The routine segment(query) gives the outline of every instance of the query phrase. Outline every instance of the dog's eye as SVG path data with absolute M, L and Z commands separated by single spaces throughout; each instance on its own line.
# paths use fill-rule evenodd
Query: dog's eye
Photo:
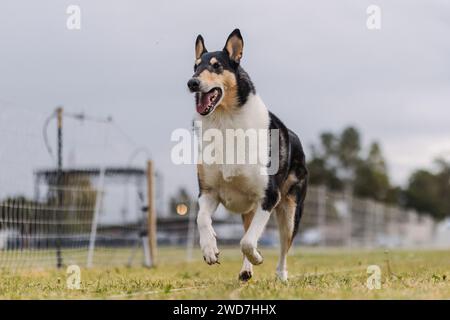
M 219 69 L 220 68 L 220 64 L 217 62 L 213 64 L 213 68 L 215 69 Z
M 195 63 L 194 68 L 194 73 L 197 69 L 197 65 Z

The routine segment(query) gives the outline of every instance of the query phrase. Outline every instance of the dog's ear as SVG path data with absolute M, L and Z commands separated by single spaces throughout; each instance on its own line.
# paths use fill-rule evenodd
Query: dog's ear
M 206 46 L 205 48 L 203 37 L 200 35 L 198 35 L 196 40 L 195 47 L 195 56 L 197 60 L 201 58 L 202 54 L 206 53 L 207 51 Z
M 223 50 L 228 54 L 231 60 L 239 64 L 242 57 L 244 43 L 239 29 L 235 29 L 229 36 L 226 42 L 225 46 Z

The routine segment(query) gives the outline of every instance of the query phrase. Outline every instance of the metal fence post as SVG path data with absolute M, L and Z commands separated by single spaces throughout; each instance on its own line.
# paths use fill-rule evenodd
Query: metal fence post
M 147 167 L 147 179 L 148 187 L 147 189 L 148 195 L 148 241 L 150 250 L 150 254 L 151 266 L 157 266 L 157 223 L 155 203 L 155 178 L 153 162 L 148 160 Z
M 346 188 L 345 194 L 344 195 L 348 210 L 347 227 L 348 228 L 345 228 L 347 235 L 347 246 L 351 247 L 353 245 L 352 241 L 353 231 L 353 192 L 351 188 Z
M 93 262 L 95 247 L 95 243 L 96 239 L 98 222 L 99 218 L 100 211 L 102 207 L 102 203 L 104 194 L 105 178 L 105 168 L 102 168 L 100 171 L 99 181 L 97 189 L 97 193 L 95 206 L 94 213 L 91 226 L 91 231 L 90 236 L 88 253 L 87 262 L 87 268 L 91 268 L 93 266 Z
M 327 202 L 327 191 L 326 186 L 319 186 L 317 189 L 317 194 L 318 208 L 317 215 L 318 213 L 317 220 L 317 227 L 319 231 L 320 235 L 319 245 L 322 246 L 326 246 L 327 241 L 326 236 L 326 226 Z
M 188 261 L 192 261 L 193 257 L 193 251 L 195 244 L 195 228 L 196 206 L 196 202 L 195 200 L 191 200 L 189 211 L 188 233 L 187 236 L 187 243 L 186 260 Z
M 58 171 L 57 178 L 57 203 L 60 210 L 55 211 L 56 219 L 56 250 L 57 268 L 61 268 L 63 263 L 62 259 L 61 248 L 61 219 L 64 212 L 63 209 L 64 195 L 62 190 L 63 182 L 62 168 L 63 164 L 63 108 L 59 106 L 56 110 L 57 118 L 57 167 Z

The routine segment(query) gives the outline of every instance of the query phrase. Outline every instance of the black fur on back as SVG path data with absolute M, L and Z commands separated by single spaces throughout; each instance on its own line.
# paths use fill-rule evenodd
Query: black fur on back
M 291 186 L 287 194 L 293 196 L 296 200 L 297 205 L 295 215 L 295 223 L 292 238 L 297 234 L 300 220 L 302 215 L 307 189 L 308 172 L 306 167 L 305 156 L 301 142 L 297 135 L 286 127 L 273 113 L 269 112 L 270 118 L 270 130 L 279 129 L 279 170 L 274 174 L 269 176 L 269 180 L 263 205 L 263 210 L 271 211 L 280 199 L 280 191 L 284 183 L 289 176 L 294 174 L 298 182 Z

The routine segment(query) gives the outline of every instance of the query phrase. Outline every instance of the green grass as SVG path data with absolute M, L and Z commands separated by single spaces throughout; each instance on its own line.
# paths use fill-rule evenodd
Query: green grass
M 221 250 L 221 265 L 209 266 L 204 263 L 197 249 L 195 259 L 191 262 L 184 261 L 185 251 L 178 249 L 160 249 L 158 267 L 153 269 L 120 267 L 116 268 L 103 267 L 91 269 L 82 268 L 82 276 L 81 290 L 67 290 L 65 270 L 24 270 L 13 272 L 1 271 L 0 276 L 0 298 L 5 299 L 450 299 L 450 251 L 386 251 L 379 249 L 354 251 L 323 249 L 307 249 L 297 248 L 289 259 L 290 279 L 288 283 L 282 283 L 275 279 L 274 272 L 278 252 L 271 249 L 262 249 L 265 259 L 263 265 L 255 267 L 255 277 L 248 283 L 242 284 L 236 279 L 241 266 L 241 259 L 238 248 Z M 378 290 L 369 290 L 366 286 L 368 265 L 378 265 L 382 272 L 382 288 Z

